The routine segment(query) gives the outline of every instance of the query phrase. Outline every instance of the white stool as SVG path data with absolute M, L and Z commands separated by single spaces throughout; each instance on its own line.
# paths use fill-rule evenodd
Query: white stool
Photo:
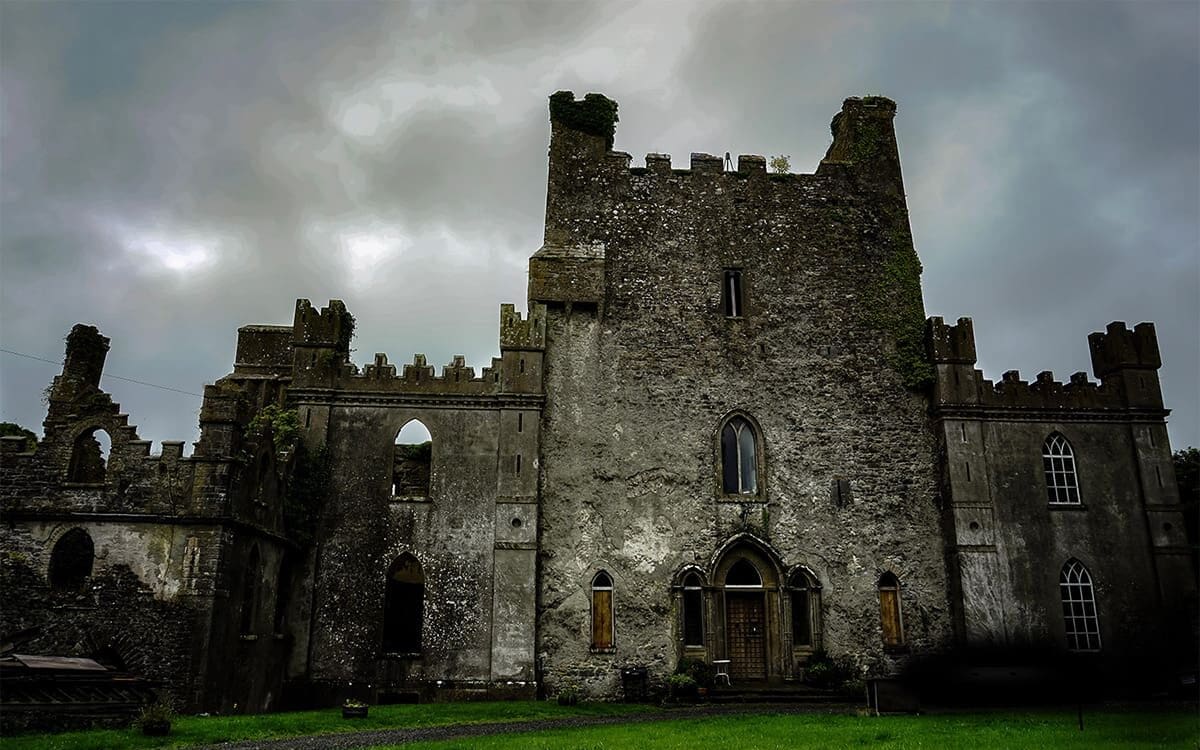
M 713 660 L 712 664 L 713 664 L 715 670 L 714 677 L 714 683 L 718 680 L 722 678 L 725 680 L 727 686 L 731 686 L 730 677 L 728 670 L 730 659 L 724 659 L 722 660 Z

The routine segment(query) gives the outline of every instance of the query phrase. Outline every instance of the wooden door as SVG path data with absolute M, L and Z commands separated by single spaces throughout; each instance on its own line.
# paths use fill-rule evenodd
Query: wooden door
M 730 662 L 730 673 L 733 679 L 766 679 L 766 630 L 764 594 L 760 592 L 726 592 L 727 618 L 727 643 Z

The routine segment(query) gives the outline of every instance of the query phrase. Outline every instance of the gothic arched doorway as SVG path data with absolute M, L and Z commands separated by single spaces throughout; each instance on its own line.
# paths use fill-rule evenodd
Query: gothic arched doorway
M 756 545 L 741 543 L 727 550 L 717 565 L 713 579 L 722 613 L 720 625 L 723 633 L 723 658 L 730 660 L 729 671 L 733 680 L 765 680 L 781 677 L 783 673 L 779 663 L 781 623 L 778 567 L 768 555 Z

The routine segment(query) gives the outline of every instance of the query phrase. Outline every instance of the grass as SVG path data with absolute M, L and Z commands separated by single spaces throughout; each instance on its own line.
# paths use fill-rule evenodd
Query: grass
M 735 748 L 739 750 L 792 750 L 796 748 L 968 748 L 972 750 L 1042 748 L 1090 750 L 1098 748 L 1185 748 L 1193 750 L 1200 746 L 1200 721 L 1194 711 L 1178 710 L 1169 712 L 1127 712 L 1085 713 L 1085 731 L 1079 731 L 1075 712 L 1013 712 L 978 714 L 866 717 L 838 715 L 815 715 L 731 716 L 524 733 L 519 735 L 476 737 L 460 740 L 406 744 L 404 750 L 617 750 L 630 747 L 639 750 L 692 750 L 696 748 Z
M 589 703 L 571 707 L 562 707 L 552 702 L 516 701 L 499 701 L 406 705 L 372 706 L 366 719 L 344 720 L 339 708 L 315 711 L 231 716 L 181 716 L 174 720 L 170 736 L 161 738 L 144 737 L 137 728 L 28 735 L 4 737 L 0 744 L 2 750 L 109 750 L 113 748 L 153 748 L 178 747 L 244 740 L 261 740 L 368 730 L 395 729 L 575 717 L 626 715 L 635 716 L 655 709 L 644 705 Z
M 134 729 L 7 737 L 0 744 L 4 750 L 177 747 L 240 740 L 261 740 L 368 730 L 412 728 L 575 717 L 626 716 L 627 723 L 403 745 L 411 750 L 621 750 L 690 750 L 694 748 L 734 748 L 738 750 L 764 750 L 802 748 L 968 748 L 974 750 L 997 748 L 1052 748 L 1062 750 L 1105 748 L 1200 748 L 1200 720 L 1194 708 L 1147 711 L 1098 710 L 1085 712 L 1085 731 L 1078 730 L 1077 715 L 1070 711 L 1011 711 L 987 713 L 873 717 L 809 714 L 695 717 L 653 722 L 639 721 L 639 715 L 656 709 L 650 706 L 615 704 L 584 704 L 569 708 L 546 702 L 473 703 L 372 706 L 367 720 L 342 720 L 339 709 L 231 717 L 182 717 L 176 720 L 169 738 L 146 738 Z

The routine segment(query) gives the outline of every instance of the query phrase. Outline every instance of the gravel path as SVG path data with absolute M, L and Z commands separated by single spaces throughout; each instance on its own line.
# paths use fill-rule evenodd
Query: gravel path
M 401 729 L 379 730 L 268 740 L 230 742 L 207 746 L 207 750 L 303 750 L 365 748 L 382 745 L 427 741 L 459 739 L 500 734 L 512 734 L 532 731 L 683 719 L 719 715 L 787 714 L 800 713 L 844 714 L 852 712 L 856 706 L 835 704 L 806 705 L 802 704 L 736 704 L 681 708 L 638 714 L 593 717 L 583 716 L 555 719 Z

